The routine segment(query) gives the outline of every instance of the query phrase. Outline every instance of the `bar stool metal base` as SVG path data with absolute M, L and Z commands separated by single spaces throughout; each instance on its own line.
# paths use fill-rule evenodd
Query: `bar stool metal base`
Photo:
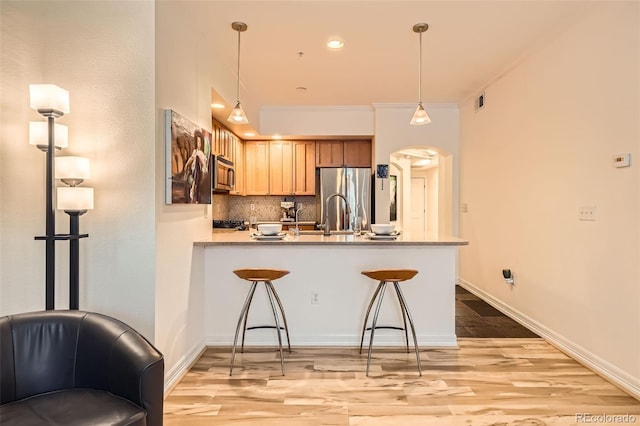
M 285 376 L 285 371 L 281 330 L 285 331 L 289 353 L 291 353 L 291 349 L 288 326 L 282 303 L 271 281 L 273 279 L 279 278 L 289 273 L 288 271 L 278 270 L 243 269 L 234 271 L 239 277 L 252 282 L 251 286 L 241 310 L 236 328 L 232 352 L 230 370 L 229 375 L 232 376 L 235 360 L 235 356 L 240 329 L 242 328 L 242 335 L 240 352 L 244 353 L 244 344 L 246 331 L 250 330 L 268 328 L 276 329 L 278 338 L 278 345 L 280 356 L 280 360 L 282 375 Z M 263 283 L 269 300 L 274 319 L 275 325 L 262 325 L 247 327 L 247 321 L 250 308 L 257 286 L 261 282 Z M 280 318 L 282 316 L 283 326 L 280 325 Z
M 370 331 L 370 335 L 367 360 L 366 373 L 368 377 L 371 359 L 373 342 L 376 329 L 392 329 L 404 331 L 407 353 L 410 353 L 409 346 L 407 320 L 411 329 L 419 374 L 422 377 L 421 364 L 416 334 L 413 320 L 404 296 L 399 286 L 399 282 L 409 279 L 416 275 L 418 271 L 410 270 L 382 270 L 378 271 L 364 271 L 363 274 L 374 279 L 381 279 L 371 299 L 366 312 L 361 336 L 360 353 L 362 353 L 365 332 Z M 403 327 L 382 325 L 377 324 L 379 314 L 387 284 L 392 283 L 402 312 L 403 320 Z M 367 327 L 371 309 L 376 302 L 376 306 L 371 326 Z

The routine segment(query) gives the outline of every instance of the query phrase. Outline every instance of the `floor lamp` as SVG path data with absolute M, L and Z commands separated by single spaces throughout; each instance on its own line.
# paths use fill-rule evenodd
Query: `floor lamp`
M 78 309 L 78 293 L 79 239 L 89 236 L 86 234 L 79 234 L 79 216 L 88 209 L 93 207 L 93 189 L 75 187 L 88 176 L 88 160 L 86 160 L 86 174 L 82 175 L 77 174 L 82 168 L 74 170 L 70 176 L 61 171 L 60 176 L 61 180 L 71 186 L 58 189 L 58 208 L 66 211 L 70 216 L 70 234 L 55 234 L 55 204 L 54 200 L 55 178 L 55 151 L 67 147 L 68 143 L 68 130 L 66 126 L 55 123 L 55 119 L 60 117 L 69 112 L 69 94 L 66 90 L 52 84 L 31 84 L 30 89 L 30 107 L 46 118 L 47 122 L 30 122 L 29 129 L 29 139 L 30 143 L 46 153 L 46 175 L 45 236 L 35 236 L 35 240 L 44 240 L 46 245 L 45 282 L 45 310 L 55 310 L 55 242 L 59 240 L 70 240 L 70 309 Z
M 30 106 L 47 119 L 47 123 L 37 122 L 31 122 L 29 139 L 31 143 L 46 153 L 46 176 L 45 235 L 35 237 L 36 240 L 44 240 L 46 245 L 45 284 L 45 309 L 50 310 L 55 309 L 55 243 L 56 239 L 55 228 L 55 209 L 53 196 L 54 186 L 54 149 L 60 149 L 67 146 L 67 133 L 66 126 L 55 124 L 55 119 L 62 117 L 65 113 L 69 113 L 69 92 L 55 85 L 47 84 L 32 84 L 30 88 Z

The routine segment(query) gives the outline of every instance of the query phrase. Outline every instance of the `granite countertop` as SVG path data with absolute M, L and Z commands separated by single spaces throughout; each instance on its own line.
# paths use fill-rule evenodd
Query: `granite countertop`
M 325 236 L 321 234 L 303 234 L 296 237 L 291 231 L 281 240 L 258 240 L 251 238 L 251 233 L 247 231 L 230 232 L 218 233 L 210 232 L 195 240 L 193 245 L 200 246 L 241 245 L 279 245 L 352 245 L 350 246 L 361 245 L 402 246 L 435 246 L 439 245 L 454 246 L 468 245 L 468 241 L 460 239 L 456 237 L 440 237 L 421 239 L 412 238 L 409 234 L 402 234 L 395 240 L 373 240 L 363 235 L 357 237 L 353 235 L 337 235 Z

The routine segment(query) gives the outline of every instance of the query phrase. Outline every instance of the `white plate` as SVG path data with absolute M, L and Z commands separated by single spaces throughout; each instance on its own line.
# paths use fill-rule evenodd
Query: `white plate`
M 288 233 L 282 232 L 278 233 L 280 234 L 274 235 L 263 235 L 259 233 L 253 234 L 251 236 L 252 239 L 261 240 L 280 240 L 285 238 L 287 234 Z
M 372 240 L 394 240 L 397 238 L 398 234 L 379 235 L 372 233 L 368 233 L 367 232 L 366 237 Z
M 367 235 L 383 236 L 388 237 L 396 237 L 402 233 L 399 231 L 394 231 L 388 234 L 379 234 L 372 232 L 368 232 Z

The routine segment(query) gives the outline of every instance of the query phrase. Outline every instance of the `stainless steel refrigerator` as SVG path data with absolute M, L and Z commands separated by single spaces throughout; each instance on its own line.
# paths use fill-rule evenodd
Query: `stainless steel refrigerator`
M 353 224 L 356 218 L 361 218 L 362 229 L 368 229 L 371 222 L 371 168 L 320 168 L 318 179 L 316 179 L 316 210 L 318 223 L 324 223 L 326 211 L 326 198 L 338 192 L 347 198 L 352 214 L 347 215 L 344 201 L 339 197 L 333 197 L 329 202 L 328 209 L 330 230 L 348 230 L 353 229 Z

